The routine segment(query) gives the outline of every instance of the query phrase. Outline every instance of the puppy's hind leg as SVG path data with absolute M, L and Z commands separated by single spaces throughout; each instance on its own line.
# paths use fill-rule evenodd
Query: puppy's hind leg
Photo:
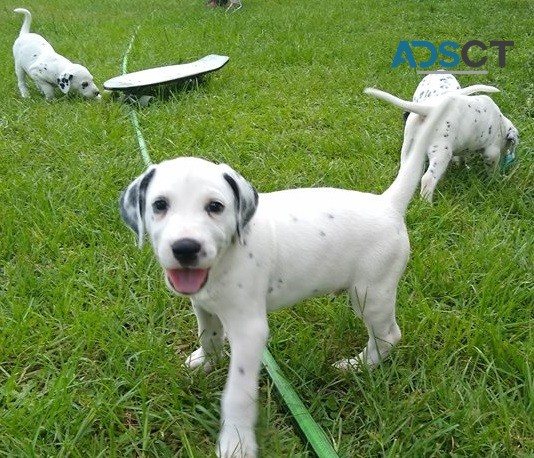
M 334 366 L 340 369 L 359 369 L 365 365 L 372 368 L 378 365 L 388 354 L 392 348 L 401 339 L 401 332 L 395 318 L 396 288 L 387 288 L 388 285 L 378 285 L 373 291 L 369 290 L 365 293 L 354 288 L 349 292 L 351 300 L 352 306 L 356 314 L 362 318 L 368 331 L 369 339 L 365 348 L 356 358 L 351 358 L 337 362 Z
M 433 194 L 437 184 L 444 174 L 452 158 L 453 154 L 451 146 L 441 144 L 435 144 L 431 146 L 428 156 L 429 156 L 429 165 L 427 170 L 421 180 L 421 196 L 429 202 L 431 203 L 433 198 Z
M 198 334 L 200 342 L 200 347 L 196 350 L 186 359 L 185 364 L 192 369 L 202 365 L 207 372 L 211 371 L 213 365 L 221 355 L 224 339 L 224 330 L 220 320 L 216 315 L 209 313 L 200 307 L 193 305 L 198 325 Z
M 19 65 L 15 65 L 15 71 L 17 79 L 18 86 L 20 93 L 23 98 L 27 98 L 30 97 L 30 93 L 26 83 L 25 77 L 26 77 L 25 71 Z

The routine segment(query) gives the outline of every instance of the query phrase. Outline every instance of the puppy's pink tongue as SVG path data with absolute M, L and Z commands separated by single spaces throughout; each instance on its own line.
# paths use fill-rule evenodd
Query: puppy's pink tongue
M 207 280 L 208 273 L 207 269 L 187 269 L 168 269 L 166 272 L 169 280 L 175 290 L 180 293 L 185 294 L 193 294 L 199 291 Z

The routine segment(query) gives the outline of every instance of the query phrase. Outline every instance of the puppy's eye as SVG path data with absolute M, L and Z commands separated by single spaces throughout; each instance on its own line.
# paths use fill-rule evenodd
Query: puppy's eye
M 208 214 L 219 214 L 223 212 L 225 207 L 224 206 L 221 202 L 216 201 L 212 201 L 207 204 L 206 208 L 205 208 Z
M 89 83 L 87 82 L 82 82 L 81 87 L 84 89 L 88 87 Z
M 166 212 L 169 206 L 167 200 L 163 199 L 158 199 L 153 202 L 152 207 L 154 213 L 159 214 Z

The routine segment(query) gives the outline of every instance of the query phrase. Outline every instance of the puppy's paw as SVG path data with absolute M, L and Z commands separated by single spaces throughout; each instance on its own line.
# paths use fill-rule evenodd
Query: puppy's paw
M 425 175 L 421 181 L 421 188 L 420 193 L 421 197 L 430 203 L 432 203 L 433 200 L 434 184 L 432 179 L 425 179 Z
M 374 368 L 379 365 L 382 359 L 386 355 L 382 356 L 378 355 L 378 353 L 374 352 L 369 352 L 366 348 L 357 356 L 353 358 L 349 358 L 341 360 L 333 364 L 334 367 L 340 370 L 347 371 L 362 372 L 364 368 L 370 370 Z
M 348 358 L 336 362 L 333 365 L 334 368 L 344 371 L 350 371 L 361 372 L 363 363 L 362 362 L 359 358 Z
M 239 428 L 234 425 L 223 426 L 220 433 L 217 446 L 216 453 L 219 458 L 256 458 L 257 454 L 257 448 L 255 436 L 253 429 L 245 428 Z
M 212 365 L 206 355 L 202 347 L 200 347 L 196 350 L 186 359 L 185 364 L 187 366 L 191 369 L 194 369 L 198 367 L 203 366 L 205 371 L 208 373 L 213 369 Z

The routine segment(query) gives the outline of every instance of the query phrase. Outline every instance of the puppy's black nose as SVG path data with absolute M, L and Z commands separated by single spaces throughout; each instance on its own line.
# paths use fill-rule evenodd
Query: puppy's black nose
M 195 264 L 198 260 L 197 256 L 201 249 L 201 244 L 195 240 L 189 238 L 186 238 L 175 241 L 171 246 L 172 251 L 175 258 L 179 261 L 182 266 L 190 266 Z

